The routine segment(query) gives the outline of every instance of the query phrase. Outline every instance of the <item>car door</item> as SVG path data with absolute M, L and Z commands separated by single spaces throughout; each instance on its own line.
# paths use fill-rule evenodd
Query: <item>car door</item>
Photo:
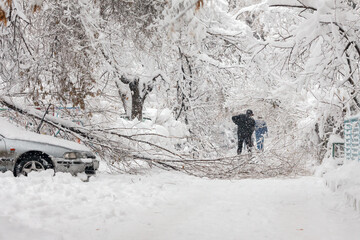
M 6 171 L 6 158 L 8 154 L 6 149 L 6 145 L 4 137 L 0 135 L 0 171 Z

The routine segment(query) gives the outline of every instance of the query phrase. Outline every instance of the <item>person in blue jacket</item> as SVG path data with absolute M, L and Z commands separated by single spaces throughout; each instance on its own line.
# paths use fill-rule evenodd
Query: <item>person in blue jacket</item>
M 264 137 L 265 133 L 267 137 L 268 133 L 268 130 L 266 122 L 265 122 L 260 116 L 258 120 L 255 120 L 255 134 L 257 146 L 258 150 L 263 151 L 264 149 Z
M 249 152 L 251 152 L 251 148 L 253 147 L 252 135 L 254 131 L 255 127 L 255 120 L 251 117 L 254 115 L 252 110 L 248 109 L 246 112 L 246 114 L 242 114 L 238 115 L 232 117 L 232 121 L 238 126 L 238 145 L 237 154 L 241 154 L 244 141 L 248 151 Z

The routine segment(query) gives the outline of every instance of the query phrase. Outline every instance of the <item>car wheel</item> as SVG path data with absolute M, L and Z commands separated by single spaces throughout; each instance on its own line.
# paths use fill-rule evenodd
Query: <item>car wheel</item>
M 47 168 L 48 163 L 43 159 L 39 156 L 31 156 L 31 157 L 21 160 L 17 165 L 15 169 L 15 176 L 19 176 L 22 175 L 26 176 L 31 172 L 38 172 L 46 170 Z

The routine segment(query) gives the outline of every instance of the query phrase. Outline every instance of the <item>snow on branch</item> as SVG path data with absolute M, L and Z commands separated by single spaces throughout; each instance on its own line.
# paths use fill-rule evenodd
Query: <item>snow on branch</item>
M 314 4 L 315 1 L 301 0 L 268 0 L 267 3 L 270 7 L 281 7 L 292 8 L 296 8 L 308 10 L 317 11 L 317 10 L 318 9 L 310 4 Z

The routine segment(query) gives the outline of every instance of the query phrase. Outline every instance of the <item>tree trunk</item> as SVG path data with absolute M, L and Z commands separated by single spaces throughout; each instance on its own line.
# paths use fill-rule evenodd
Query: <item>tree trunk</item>
M 142 96 L 141 95 L 139 87 L 139 80 L 137 77 L 135 80 L 129 83 L 129 87 L 131 91 L 132 103 L 131 116 L 131 120 L 137 118 L 141 121 L 142 119 L 142 113 L 144 100 Z
M 176 115 L 176 120 L 178 120 L 183 113 L 184 117 L 185 124 L 189 124 L 187 112 L 190 108 L 189 104 L 189 100 L 192 96 L 192 81 L 193 77 L 192 68 L 190 62 L 188 58 L 185 54 L 184 55 L 179 47 L 179 49 L 181 63 L 182 79 L 182 83 L 178 79 L 177 86 L 177 93 L 178 101 L 180 105 L 180 107 Z

